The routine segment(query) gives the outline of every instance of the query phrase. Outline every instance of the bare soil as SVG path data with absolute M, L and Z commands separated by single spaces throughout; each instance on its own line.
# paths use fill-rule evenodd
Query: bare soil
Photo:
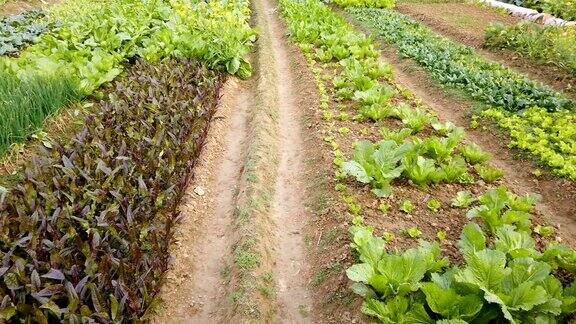
M 297 93 L 294 89 L 295 80 L 289 63 L 291 59 L 286 49 L 284 35 L 277 16 L 277 8 L 272 5 L 269 0 L 259 0 L 256 6 L 266 22 L 266 27 L 271 37 L 271 52 L 274 58 L 276 73 L 276 84 L 278 95 L 279 161 L 275 191 L 272 203 L 272 218 L 276 224 L 274 233 L 276 237 L 275 260 L 273 269 L 277 282 L 278 316 L 286 323 L 308 323 L 307 314 L 310 310 L 310 296 L 307 285 L 309 274 L 304 244 L 304 231 L 309 215 L 304 207 L 303 156 L 303 143 L 301 131 L 302 108 L 297 101 Z
M 5 3 L 0 5 L 0 16 L 5 16 L 18 14 L 27 11 L 35 9 L 41 9 L 45 10 L 51 6 L 58 3 L 63 0 L 9 0 Z
M 454 3 L 448 4 L 436 3 L 438 4 L 398 4 L 397 10 L 423 23 L 436 32 L 455 41 L 474 48 L 478 54 L 490 60 L 496 61 L 533 79 L 548 85 L 558 91 L 562 91 L 573 98 L 576 98 L 576 77 L 569 71 L 550 64 L 544 64 L 522 56 L 510 50 L 489 49 L 484 47 L 484 37 L 486 28 L 492 23 L 500 23 L 506 25 L 513 25 L 521 20 L 517 18 L 505 15 L 489 8 L 483 8 L 477 5 L 464 3 L 458 4 Z
M 229 259 L 234 234 L 232 227 L 236 193 L 243 166 L 246 135 L 246 128 L 250 96 L 247 82 L 239 82 L 234 79 L 227 82 L 223 90 L 223 95 L 216 114 L 211 124 L 206 144 L 194 173 L 194 180 L 189 186 L 185 203 L 182 207 L 183 221 L 180 225 L 176 243 L 172 252 L 175 261 L 167 276 L 167 281 L 160 296 L 165 301 L 154 323 L 179 323 L 192 322 L 199 323 L 222 322 L 223 311 L 226 307 L 226 280 L 222 273 Z

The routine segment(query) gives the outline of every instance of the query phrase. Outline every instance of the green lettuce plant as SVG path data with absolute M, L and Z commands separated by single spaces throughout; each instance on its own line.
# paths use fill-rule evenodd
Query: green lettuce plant
M 472 195 L 473 194 L 469 191 L 459 191 L 456 196 L 452 200 L 451 206 L 459 208 L 466 208 L 470 207 L 475 200 Z
M 515 195 L 509 192 L 504 186 L 489 190 L 478 198 L 480 205 L 469 210 L 467 214 L 468 218 L 481 218 L 487 225 L 494 234 L 498 228 L 504 225 L 514 225 L 518 230 L 529 231 L 531 226 L 530 217 L 530 213 L 539 199 L 538 195 L 528 195 L 521 197 Z
M 383 141 L 374 145 L 368 141 L 362 141 L 355 144 L 353 158 L 353 160 L 344 162 L 342 168 L 345 173 L 353 177 L 359 182 L 371 185 L 373 193 L 380 197 L 389 196 L 392 192 L 390 184 L 394 179 L 399 178 L 404 170 L 404 166 L 400 162 L 409 148 L 407 144 L 399 145 L 393 141 Z
M 490 183 L 500 179 L 504 176 L 504 171 L 498 168 L 489 165 L 481 164 L 480 165 L 476 165 L 474 168 L 478 174 L 485 182 Z
M 484 152 L 477 144 L 474 143 L 463 146 L 460 150 L 461 155 L 466 159 L 466 161 L 472 164 L 480 164 L 485 162 L 490 159 L 490 157 L 489 153 Z

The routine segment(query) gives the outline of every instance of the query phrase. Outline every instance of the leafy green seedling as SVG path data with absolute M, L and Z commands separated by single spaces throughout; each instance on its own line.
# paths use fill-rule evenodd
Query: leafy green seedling
M 341 112 L 338 117 L 340 119 L 338 120 L 344 121 L 348 121 L 350 119 L 350 115 L 349 114 L 345 112 Z
M 333 159 L 333 163 L 338 167 L 341 167 L 343 165 L 344 161 L 342 157 L 336 157 Z
M 338 132 L 342 135 L 347 135 L 350 131 L 350 129 L 346 127 L 342 127 L 338 129 Z
M 387 214 L 389 210 L 392 207 L 389 204 L 385 203 L 380 203 L 378 207 L 378 208 L 383 214 Z
M 538 225 L 534 228 L 534 232 L 535 232 L 541 236 L 544 237 L 551 237 L 554 233 L 554 228 L 551 226 L 544 226 Z
M 383 236 L 383 238 L 386 242 L 390 242 L 394 240 L 395 239 L 395 235 L 392 233 L 388 232 L 384 232 L 382 238 Z
M 475 129 L 479 127 L 479 116 L 473 116 L 470 123 L 470 127 L 471 129 Z
M 427 203 L 427 205 L 428 209 L 434 212 L 437 212 L 441 207 L 441 203 L 439 200 L 435 199 L 430 199 Z
M 447 235 L 446 232 L 441 230 L 442 231 L 438 231 L 436 235 L 437 239 L 441 242 L 443 242 L 446 238 Z
M 473 143 L 465 146 L 460 149 L 460 151 L 465 160 L 472 164 L 479 164 L 485 162 L 490 159 L 490 155 L 482 150 L 477 144 Z
M 487 165 L 476 165 L 475 168 L 476 171 L 483 180 L 488 183 L 491 183 L 502 178 L 504 175 L 504 171 L 498 168 Z
M 337 180 L 342 180 L 346 179 L 347 175 L 347 173 L 345 171 L 341 170 L 336 170 L 334 175 Z
M 437 133 L 443 136 L 446 136 L 457 128 L 456 125 L 449 121 L 445 123 L 437 122 L 435 122 L 431 124 L 434 129 L 435 129 Z
M 474 199 L 470 191 L 460 191 L 452 201 L 451 207 L 461 208 L 464 209 L 470 207 L 471 205 L 474 201 Z
M 355 201 L 354 197 L 352 196 L 344 196 L 343 198 L 344 202 L 348 205 L 350 213 L 351 213 L 354 215 L 359 215 L 359 214 L 361 210 L 361 205 Z
M 475 181 L 474 176 L 471 174 L 467 172 L 459 176 L 458 183 L 463 184 L 473 184 Z
M 418 238 L 421 236 L 422 232 L 415 226 L 416 227 L 412 227 L 406 230 L 406 234 L 410 237 L 413 238 Z
M 359 113 L 360 114 L 355 114 L 352 119 L 354 120 L 352 121 L 359 122 L 363 122 L 366 118 L 365 116 Z
M 361 210 L 361 205 L 357 203 L 353 202 L 348 204 L 350 213 L 354 215 L 359 215 Z
M 392 140 L 398 144 L 402 144 L 406 139 L 407 138 L 412 135 L 412 129 L 408 128 L 402 128 L 402 129 L 398 131 L 394 131 L 385 127 L 380 130 L 380 133 L 385 140 Z
M 400 210 L 408 214 L 409 214 L 414 210 L 414 206 L 412 202 L 409 200 L 405 200 L 401 203 L 400 208 Z
M 339 183 L 335 185 L 335 190 L 339 192 L 344 192 L 346 189 L 346 185 L 342 184 L 343 183 Z
M 352 219 L 352 224 L 358 226 L 362 225 L 364 222 L 363 223 L 363 218 L 361 216 L 357 215 Z
M 431 116 L 424 110 L 419 108 L 411 109 L 408 105 L 402 104 L 397 108 L 397 114 L 401 120 L 404 125 L 409 128 L 416 132 L 421 131 L 424 127 L 426 125 L 431 122 Z

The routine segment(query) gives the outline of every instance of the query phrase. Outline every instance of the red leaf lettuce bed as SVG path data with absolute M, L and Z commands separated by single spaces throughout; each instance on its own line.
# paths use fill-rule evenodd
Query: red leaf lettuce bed
M 26 167 L 24 179 L 0 197 L 0 317 L 15 322 L 26 321 L 51 322 L 64 320 L 76 323 L 89 320 L 100 322 L 141 320 L 150 313 L 169 262 L 168 250 L 179 215 L 178 207 L 206 134 L 209 121 L 216 107 L 222 83 L 222 76 L 190 60 L 175 60 L 153 66 L 139 60 L 125 77 L 114 83 L 108 99 L 100 102 L 98 112 L 87 116 L 84 127 L 65 147 L 59 146 L 44 150 Z

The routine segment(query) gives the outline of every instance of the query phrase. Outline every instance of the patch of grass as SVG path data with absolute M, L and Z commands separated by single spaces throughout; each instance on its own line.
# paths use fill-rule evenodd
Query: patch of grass
M 310 249 L 312 246 L 312 241 L 313 237 L 309 234 L 306 234 L 304 238 L 304 242 L 307 249 Z
M 227 283 L 229 283 L 231 279 L 231 269 L 230 265 L 226 265 L 221 271 L 220 274 L 223 280 Z
M 242 269 L 246 270 L 249 269 L 253 269 L 259 265 L 260 263 L 260 256 L 257 252 L 250 250 L 242 250 L 241 248 L 241 250 L 237 252 L 235 259 L 236 264 Z
M 309 310 L 307 306 L 305 305 L 299 305 L 298 308 L 299 313 L 305 318 L 307 318 L 309 315 Z
M 240 224 L 246 223 L 250 218 L 251 214 L 248 208 L 244 208 L 238 207 L 236 209 L 236 213 L 237 219 Z
M 322 237 L 321 242 L 321 248 L 324 248 L 331 245 L 340 235 L 341 237 L 341 230 L 338 228 L 333 228 L 326 232 L 326 234 Z
M 342 269 L 342 265 L 338 262 L 336 262 L 328 267 L 321 270 L 314 275 L 311 280 L 310 285 L 313 289 L 318 287 L 326 281 L 331 274 L 335 274 L 340 272 Z
M 244 295 L 241 291 L 237 290 L 236 290 L 231 293 L 230 298 L 231 299 L 233 303 L 237 303 L 243 299 Z
M 261 277 L 264 282 L 268 283 L 272 283 L 274 281 L 273 272 L 270 271 L 263 273 Z
M 274 296 L 275 292 L 274 293 L 274 288 L 268 284 L 264 283 L 258 283 L 256 288 L 265 298 L 270 299 Z

